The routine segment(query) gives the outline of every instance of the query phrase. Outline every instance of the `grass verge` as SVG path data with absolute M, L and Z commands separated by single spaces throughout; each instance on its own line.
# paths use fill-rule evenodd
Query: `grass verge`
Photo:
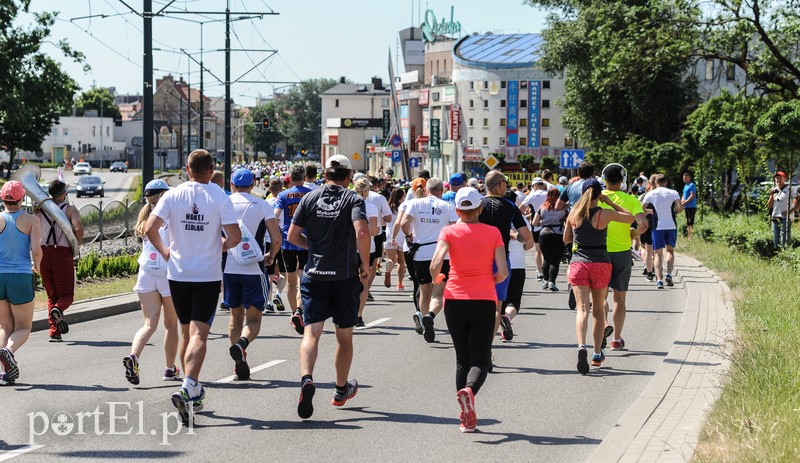
M 796 286 L 796 273 L 791 269 L 720 244 L 707 242 L 697 238 L 690 240 L 682 240 L 679 250 L 696 258 L 722 276 L 731 288 L 735 298 L 737 340 L 734 344 L 731 370 L 719 398 L 708 416 L 695 453 L 695 462 L 800 461 L 800 389 L 797 382 L 800 377 L 800 356 L 798 352 L 800 336 L 796 321 L 800 318 L 800 301 L 791 295 Z
M 76 288 L 75 299 L 76 302 L 84 300 L 116 295 L 130 293 L 136 282 L 137 275 L 127 277 L 103 279 L 94 279 L 90 281 L 84 281 L 79 283 Z M 35 299 L 35 310 L 46 309 L 47 305 L 47 296 L 44 290 L 40 288 L 41 290 L 36 292 Z

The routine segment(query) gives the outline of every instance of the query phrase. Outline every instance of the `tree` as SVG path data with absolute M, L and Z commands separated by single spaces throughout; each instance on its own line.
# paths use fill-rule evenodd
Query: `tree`
M 521 168 L 525 170 L 529 171 L 533 168 L 535 164 L 533 156 L 529 154 L 525 153 L 518 156 L 518 163 Z
M 285 114 L 282 110 L 281 105 L 276 99 L 256 107 L 250 112 L 249 121 L 253 123 L 245 127 L 245 138 L 248 144 L 252 144 L 256 153 L 257 158 L 257 152 L 264 151 L 268 157 L 274 155 L 276 146 L 280 145 L 285 141 L 285 137 L 282 132 L 281 128 L 285 122 L 284 119 Z M 263 119 L 269 120 L 269 127 L 264 129 L 263 125 Z
M 290 152 L 297 152 L 303 149 L 319 154 L 322 133 L 321 128 L 321 100 L 320 95 L 337 84 L 338 80 L 321 78 L 323 79 L 312 79 L 304 81 L 290 89 L 281 100 L 281 108 L 284 113 L 284 120 L 281 130 L 285 138 Z
M 759 120 L 755 127 L 755 132 L 770 150 L 779 166 L 789 166 L 787 171 L 791 179 L 794 175 L 798 159 L 800 159 L 800 121 L 800 100 L 795 100 L 788 102 L 780 102 L 771 107 Z
M 119 118 L 121 115 L 119 108 L 114 101 L 114 97 L 107 88 L 94 87 L 80 94 L 75 103 L 78 116 L 84 116 L 87 110 L 93 110 L 97 111 L 98 116 L 102 114 L 105 117 Z
M 0 5 L 0 60 L 4 69 L 0 75 L 0 147 L 8 151 L 12 164 L 18 150 L 39 151 L 46 135 L 50 133 L 62 110 L 71 107 L 73 96 L 78 89 L 77 83 L 61 70 L 60 64 L 41 51 L 42 44 L 52 43 L 49 38 L 55 19 L 55 13 L 33 13 L 33 24 L 27 24 L 23 27 L 15 27 L 19 13 L 28 13 L 31 0 L 1 0 Z M 84 56 L 79 52 L 73 50 L 66 41 L 62 40 L 55 44 L 65 56 L 80 63 L 84 63 Z

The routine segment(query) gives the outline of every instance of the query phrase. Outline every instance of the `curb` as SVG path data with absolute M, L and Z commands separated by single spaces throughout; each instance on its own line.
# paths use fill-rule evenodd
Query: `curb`
M 586 462 L 673 461 L 689 461 L 693 456 L 706 415 L 721 391 L 721 385 L 730 366 L 730 344 L 735 334 L 735 317 L 732 294 L 729 287 L 717 274 L 703 266 L 701 262 L 678 253 L 676 267 L 687 294 L 685 310 L 673 347 L 639 397 L 614 426 Z
M 73 304 L 70 308 L 65 311 L 65 318 L 70 325 L 131 312 L 139 310 L 140 306 L 138 296 L 134 293 L 129 293 L 81 301 Z M 34 314 L 34 318 L 32 326 L 32 332 L 47 330 L 49 329 L 49 322 L 47 310 L 37 310 Z

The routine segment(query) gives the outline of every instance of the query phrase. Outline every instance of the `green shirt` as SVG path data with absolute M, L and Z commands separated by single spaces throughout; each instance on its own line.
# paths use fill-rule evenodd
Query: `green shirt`
M 607 228 L 607 252 L 621 252 L 631 250 L 631 244 L 630 225 L 621 222 L 611 221 Z M 634 216 L 643 212 L 642 205 L 636 197 L 627 193 L 620 191 L 605 190 L 602 193 L 618 205 Z M 604 203 L 599 206 L 604 209 L 613 209 Z

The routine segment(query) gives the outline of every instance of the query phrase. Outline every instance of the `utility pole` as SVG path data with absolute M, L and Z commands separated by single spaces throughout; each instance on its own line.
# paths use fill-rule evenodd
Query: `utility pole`
M 231 175 L 231 94 L 230 90 L 231 80 L 230 70 L 231 66 L 230 53 L 230 0 L 227 0 L 227 4 L 225 12 L 226 25 L 225 46 L 225 115 L 224 119 L 225 131 L 224 166 L 224 170 L 225 186 L 230 185 Z
M 154 175 L 153 168 L 153 87 L 152 83 L 153 71 L 152 30 L 152 0 L 143 0 L 144 5 L 143 18 L 144 25 L 143 42 L 143 56 L 144 60 L 143 73 L 143 104 L 144 112 L 143 131 L 142 174 L 142 184 L 145 185 L 152 180 Z
M 200 22 L 201 30 L 200 66 L 200 85 L 199 108 L 199 112 L 200 114 L 199 119 L 198 142 L 198 149 L 205 149 L 204 142 L 204 92 L 204 76 L 203 53 L 203 29 L 204 23 Z
M 191 138 L 191 69 L 191 60 L 187 60 L 187 69 L 188 67 L 186 92 L 187 94 L 187 138 L 186 142 L 187 164 L 188 162 L 188 154 L 192 151 Z M 181 160 L 179 168 L 182 170 L 183 168 L 183 157 Z

